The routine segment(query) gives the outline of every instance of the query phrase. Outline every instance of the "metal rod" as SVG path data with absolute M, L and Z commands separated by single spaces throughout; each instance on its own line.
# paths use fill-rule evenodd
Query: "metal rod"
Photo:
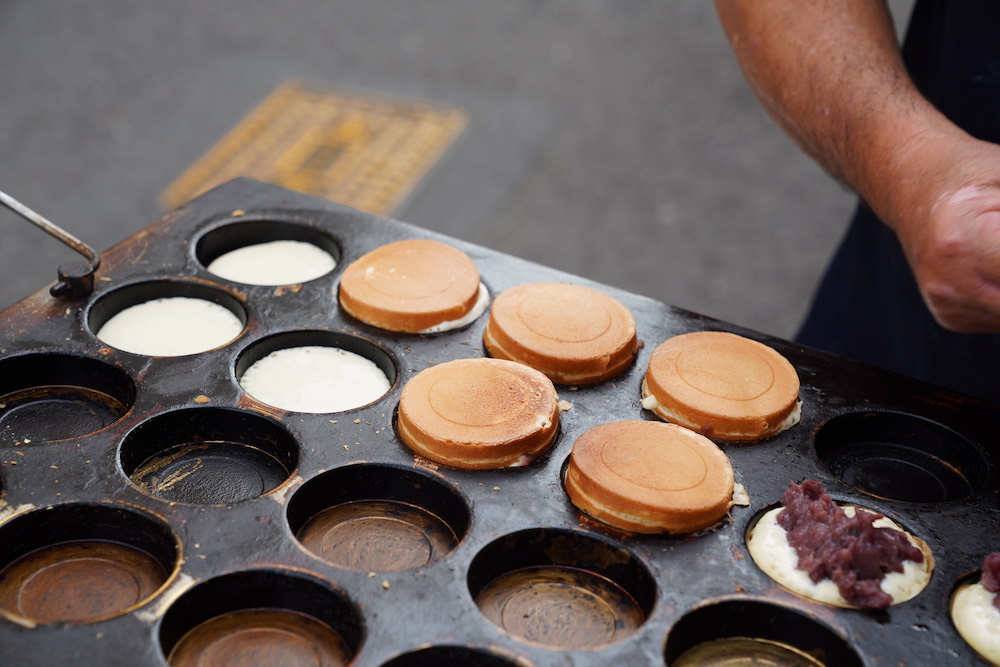
M 53 296 L 71 298 L 89 295 L 93 290 L 94 276 L 101 263 L 100 255 L 86 244 L 6 193 L 0 190 L 0 203 L 49 234 L 56 238 L 86 258 L 87 263 L 73 262 L 61 265 L 58 269 L 58 282 L 49 290 Z

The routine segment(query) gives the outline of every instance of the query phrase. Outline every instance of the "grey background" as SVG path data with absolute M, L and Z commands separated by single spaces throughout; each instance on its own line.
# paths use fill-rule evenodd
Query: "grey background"
M 168 2 L 0 0 L 0 188 L 101 251 L 141 229 L 163 214 L 156 199 L 165 188 L 286 78 L 308 78 L 350 88 L 417 97 L 464 108 L 470 119 L 468 129 L 418 191 L 393 217 L 772 335 L 791 338 L 853 206 L 853 198 L 794 147 L 763 113 L 740 73 L 709 1 L 509 0 L 488 3 L 463 0 L 174 0 Z M 0 309 L 50 283 L 58 265 L 76 255 L 5 209 L 0 211 Z

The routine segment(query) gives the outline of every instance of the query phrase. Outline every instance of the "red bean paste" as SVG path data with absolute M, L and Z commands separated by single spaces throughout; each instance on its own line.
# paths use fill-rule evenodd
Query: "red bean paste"
M 909 541 L 903 532 L 887 527 L 873 527 L 873 523 L 884 515 L 859 510 L 851 518 L 831 498 L 816 480 L 805 480 L 801 485 L 791 484 L 782 497 L 783 510 L 776 521 L 786 532 L 787 539 L 798 555 L 798 569 L 805 571 L 814 583 L 828 578 L 834 582 L 845 601 L 853 606 L 881 610 L 892 604 L 892 597 L 881 589 L 882 578 L 889 572 L 903 572 L 903 560 L 923 562 L 923 553 Z
M 1000 592 L 1000 552 L 995 552 L 988 555 L 984 560 L 982 567 L 982 576 L 980 582 L 983 587 L 988 591 L 995 594 Z M 1000 596 L 994 595 L 993 604 L 996 608 L 1000 609 Z

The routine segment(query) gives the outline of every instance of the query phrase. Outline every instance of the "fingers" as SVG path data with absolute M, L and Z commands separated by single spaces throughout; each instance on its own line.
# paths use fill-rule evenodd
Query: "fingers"
M 966 333 L 1000 333 L 1000 186 L 965 186 L 932 208 L 930 227 L 933 231 L 917 259 L 914 270 L 926 303 L 938 322 L 949 330 Z

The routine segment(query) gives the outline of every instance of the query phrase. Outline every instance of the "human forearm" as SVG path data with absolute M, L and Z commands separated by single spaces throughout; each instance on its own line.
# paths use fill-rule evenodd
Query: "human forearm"
M 1000 146 L 975 139 L 953 124 L 920 94 L 905 69 L 886 5 L 872 0 L 836 0 L 802 3 L 791 0 L 716 0 L 718 14 L 749 82 L 768 111 L 801 148 L 852 189 L 897 233 L 930 310 L 943 326 L 960 331 L 1000 332 Z
M 792 0 L 715 0 L 719 16 L 747 78 L 765 108 L 797 144 L 839 180 L 855 190 L 886 218 L 892 216 L 892 193 L 899 193 L 899 179 L 908 178 L 913 166 L 910 152 L 934 150 L 930 144 L 959 132 L 921 96 L 905 71 L 890 15 L 883 2 L 872 0 L 842 0 L 803 3 Z

